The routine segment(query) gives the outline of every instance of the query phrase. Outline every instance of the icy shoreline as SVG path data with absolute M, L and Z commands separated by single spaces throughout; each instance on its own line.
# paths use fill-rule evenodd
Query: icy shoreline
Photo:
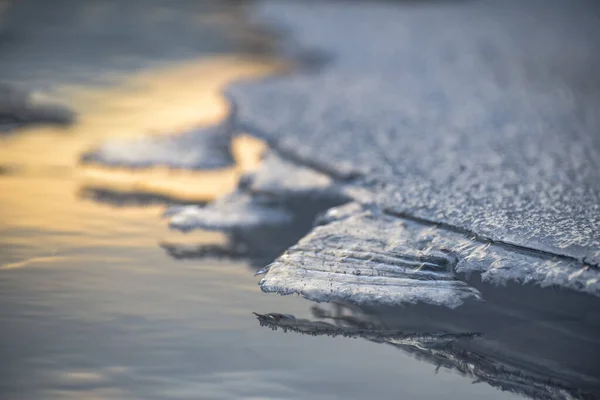
M 457 307 L 466 297 L 486 298 L 464 282 L 472 273 L 498 286 L 508 282 L 566 288 L 600 297 L 600 274 L 597 265 L 600 243 L 600 169 L 594 168 L 600 148 L 593 133 L 599 123 L 581 113 L 598 107 L 598 101 L 577 87 L 560 51 L 568 51 L 579 64 L 600 64 L 593 50 L 600 49 L 600 42 L 591 35 L 597 28 L 584 18 L 575 30 L 574 21 L 589 11 L 583 2 L 569 8 L 558 2 L 546 7 L 542 22 L 527 20 L 540 6 L 534 0 L 522 8 L 490 2 L 457 4 L 435 7 L 354 4 L 344 8 L 321 2 L 317 11 L 296 3 L 262 2 L 257 17 L 261 23 L 277 22 L 290 32 L 281 52 L 297 59 L 316 52 L 330 55 L 329 61 L 318 69 L 301 67 L 291 74 L 232 84 L 225 93 L 232 106 L 226 130 L 214 129 L 180 138 L 169 138 L 170 148 L 203 147 L 194 155 L 194 166 L 212 165 L 212 151 L 224 153 L 222 140 L 244 131 L 266 140 L 271 148 L 261 169 L 245 178 L 236 194 L 202 208 L 179 208 L 169 211 L 172 228 L 240 230 L 259 225 L 282 225 L 288 220 L 278 203 L 309 195 L 354 203 L 344 208 L 345 218 L 325 218 L 306 238 L 269 266 L 260 286 L 265 292 L 297 293 L 316 301 L 343 300 L 389 304 L 423 302 Z M 108 144 L 92 158 L 97 162 L 135 167 L 156 163 L 190 167 L 177 150 L 166 152 L 160 144 L 149 146 L 144 141 L 141 154 L 131 150 L 135 143 L 116 144 Z M 424 279 L 421 268 L 441 253 L 451 261 Z M 445 279 L 456 282 L 444 298 L 439 291 Z M 364 16 L 380 21 L 381 31 L 370 30 Z M 560 33 L 540 25 L 550 20 L 564 28 Z M 385 261 L 374 262 L 372 257 L 355 257 L 359 254 L 381 254 Z M 405 291 L 395 290 L 398 274 L 403 275 Z M 336 232 L 340 237 L 333 248 L 326 239 Z M 523 36 L 538 28 L 549 37 L 539 33 L 522 41 Z M 565 46 L 578 38 L 578 49 Z M 391 37 L 400 38 L 393 46 L 385 41 Z M 515 25 L 510 33 L 500 21 Z M 536 50 L 545 60 L 528 55 Z M 388 234 L 387 221 L 394 221 Z M 504 63 L 496 66 L 490 58 Z

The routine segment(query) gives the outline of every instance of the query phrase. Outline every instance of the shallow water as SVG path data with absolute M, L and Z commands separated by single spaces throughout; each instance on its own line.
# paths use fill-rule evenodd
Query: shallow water
M 258 229 L 229 238 L 219 233 L 174 234 L 160 216 L 166 203 L 205 202 L 232 190 L 242 172 L 255 168 L 263 145 L 246 137 L 235 142 L 236 166 L 224 170 L 193 172 L 155 168 L 148 172 L 84 167 L 79 164 L 79 156 L 106 138 L 128 138 L 146 134 L 175 133 L 221 120 L 228 112 L 218 90 L 228 81 L 275 72 L 278 62 L 237 55 L 215 56 L 215 52 L 225 53 L 246 48 L 236 40 L 246 36 L 238 32 L 228 41 L 221 36 L 232 27 L 211 22 L 211 35 L 196 36 L 186 32 L 173 32 L 151 51 L 142 52 L 130 63 L 73 63 L 73 57 L 87 48 L 73 39 L 65 54 L 29 50 L 57 42 L 19 44 L 19 30 L 13 32 L 9 63 L 3 56 L 0 63 L 3 79 L 28 82 L 49 89 L 78 113 L 77 124 L 67 128 L 33 127 L 2 138 L 0 150 L 0 359 L 0 396 L 4 399 L 198 399 L 263 398 L 299 399 L 428 398 L 497 399 L 516 397 L 442 367 L 404 349 L 362 338 L 324 337 L 274 331 L 260 325 L 254 313 L 284 312 L 307 320 L 320 316 L 309 300 L 261 294 L 254 272 L 308 231 L 315 213 L 327 207 L 321 204 L 304 204 L 291 225 L 277 229 Z M 167 15 L 200 31 L 207 29 L 205 9 L 192 7 L 194 3 L 181 1 L 165 10 L 166 2 L 154 1 L 153 6 L 129 1 L 120 21 L 125 44 L 105 43 L 104 59 L 119 58 L 128 48 L 143 49 L 144 28 L 126 28 L 134 15 L 141 21 Z M 115 13 L 109 2 L 79 2 L 76 13 L 61 0 L 41 21 L 68 20 L 62 36 L 79 32 L 84 16 Z M 401 325 L 407 309 L 369 310 L 363 318 L 374 325 L 380 313 L 384 324 Z M 238 8 L 219 10 L 221 20 L 241 21 Z M 89 74 L 100 74 L 105 85 L 99 87 Z M 196 258 L 207 249 L 221 257 Z M 37 20 L 36 24 L 53 33 L 55 28 Z M 51 67 L 37 69 L 37 58 Z M 79 70 L 71 74 L 61 68 L 66 65 Z M 180 52 L 165 51 L 177 42 Z M 249 247 L 257 253 L 250 257 L 244 249 Z

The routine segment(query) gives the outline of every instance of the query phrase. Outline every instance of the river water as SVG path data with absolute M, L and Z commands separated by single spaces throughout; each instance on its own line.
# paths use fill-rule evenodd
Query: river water
M 262 262 L 227 252 L 228 240 L 252 247 L 252 237 L 263 235 L 279 245 L 264 251 L 267 260 L 302 236 L 321 205 L 310 205 L 297 216 L 298 223 L 276 232 L 252 232 L 249 238 L 202 232 L 185 235 L 170 232 L 161 214 L 167 203 L 202 203 L 232 191 L 241 173 L 256 167 L 263 144 L 246 136 L 234 142 L 235 167 L 214 171 L 190 171 L 155 168 L 139 171 L 80 166 L 81 154 L 103 140 L 153 134 L 173 134 L 219 121 L 227 115 L 227 104 L 219 93 L 225 84 L 237 79 L 259 77 L 274 73 L 283 65 L 268 53 L 272 45 L 265 32 L 245 20 L 245 7 L 235 3 L 176 1 L 17 1 L 5 12 L 0 40 L 0 80 L 25 88 L 40 90 L 76 110 L 76 123 L 66 128 L 43 126 L 23 128 L 0 139 L 0 397 L 6 399 L 303 399 L 424 398 L 496 399 L 517 397 L 426 361 L 384 343 L 362 339 L 317 337 L 263 328 L 253 313 L 286 312 L 301 318 L 314 318 L 313 304 L 298 297 L 261 294 L 254 273 Z M 223 248 L 224 257 L 203 258 L 188 249 L 200 246 Z

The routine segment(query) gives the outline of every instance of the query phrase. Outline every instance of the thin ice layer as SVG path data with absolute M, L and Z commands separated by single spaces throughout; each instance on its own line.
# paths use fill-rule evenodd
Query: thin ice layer
M 505 245 L 477 239 L 472 236 L 425 223 L 386 214 L 376 209 L 364 209 L 354 203 L 332 209 L 319 220 L 323 225 L 318 226 L 267 268 L 267 275 L 259 282 L 263 291 L 284 294 L 298 294 L 310 300 L 321 302 L 343 300 L 361 304 L 369 303 L 382 304 L 427 303 L 455 308 L 468 299 L 480 299 L 482 294 L 462 280 L 472 272 L 480 273 L 483 280 L 497 284 L 504 284 L 510 281 L 543 286 L 557 286 L 578 290 L 600 297 L 600 284 L 596 270 L 581 265 L 575 260 L 533 252 L 524 252 Z
M 327 199 L 339 199 L 344 198 L 343 187 L 337 184 L 328 176 L 315 171 L 284 160 L 273 152 L 269 152 L 257 170 L 244 176 L 236 192 L 217 200 L 205 207 L 191 206 L 172 206 L 164 214 L 170 218 L 170 226 L 175 229 L 183 230 L 200 229 L 222 230 L 245 229 L 252 229 L 262 226 L 274 226 L 292 222 L 292 212 L 302 210 L 290 210 L 287 203 L 296 199 L 312 200 Z
M 141 168 L 157 166 L 164 166 L 174 168 L 197 169 L 211 169 L 224 168 L 232 165 L 234 161 L 230 151 L 231 139 L 229 128 L 226 124 L 222 126 L 214 126 L 176 135 L 146 136 L 134 139 L 124 140 L 113 140 L 103 144 L 98 148 L 83 155 L 82 162 L 97 163 L 111 166 L 133 168 Z
M 236 122 L 245 129 L 264 138 L 279 151 L 336 176 L 360 176 L 377 196 L 377 204 L 397 212 L 459 228 L 487 238 L 573 258 L 584 264 L 600 264 L 600 96 L 600 31 L 598 2 L 588 1 L 529 0 L 517 2 L 487 1 L 418 3 L 408 2 L 357 2 L 341 6 L 336 2 L 307 3 L 274 1 L 262 3 L 262 19 L 289 29 L 295 47 L 326 52 L 331 60 L 319 71 L 301 71 L 296 74 L 236 85 L 228 91 L 236 107 Z
M 183 231 L 188 231 L 194 229 L 225 231 L 240 229 L 253 229 L 260 226 L 280 225 L 290 222 L 292 218 L 289 212 L 279 207 L 269 199 L 254 197 L 242 192 L 237 191 L 203 207 L 199 206 L 179 206 L 167 211 L 166 216 L 170 217 L 169 224 L 171 228 Z
M 415 245 L 405 223 L 397 218 L 365 212 L 319 226 L 287 251 L 270 266 L 266 275 L 259 283 L 263 291 L 284 294 L 296 293 L 314 301 L 348 300 L 357 303 L 373 303 L 396 304 L 423 302 L 455 308 L 468 298 L 480 299 L 479 292 L 454 276 L 455 257 L 443 251 Z

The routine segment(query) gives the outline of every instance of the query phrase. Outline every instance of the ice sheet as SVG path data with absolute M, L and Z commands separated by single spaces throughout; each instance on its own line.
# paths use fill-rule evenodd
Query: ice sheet
M 517 3 L 485 1 L 472 2 L 422 3 L 377 2 L 340 4 L 336 2 L 262 2 L 259 20 L 276 24 L 289 32 L 291 48 L 324 52 L 330 60 L 319 70 L 299 70 L 296 74 L 234 85 L 228 93 L 237 108 L 236 124 L 266 140 L 281 153 L 337 177 L 359 177 L 376 195 L 379 206 L 437 223 L 442 223 L 491 239 L 573 258 L 582 264 L 597 265 L 600 261 L 600 154 L 600 79 L 600 31 L 598 3 L 587 1 L 568 2 L 531 0 Z
M 201 128 L 177 135 L 143 136 L 135 139 L 123 140 L 110 140 L 99 147 L 83 155 L 82 161 L 86 163 L 96 163 L 111 166 L 134 168 L 142 168 L 154 166 L 164 166 L 173 168 L 196 169 L 211 169 L 224 168 L 232 165 L 234 161 L 230 151 L 231 137 L 228 124 Z

